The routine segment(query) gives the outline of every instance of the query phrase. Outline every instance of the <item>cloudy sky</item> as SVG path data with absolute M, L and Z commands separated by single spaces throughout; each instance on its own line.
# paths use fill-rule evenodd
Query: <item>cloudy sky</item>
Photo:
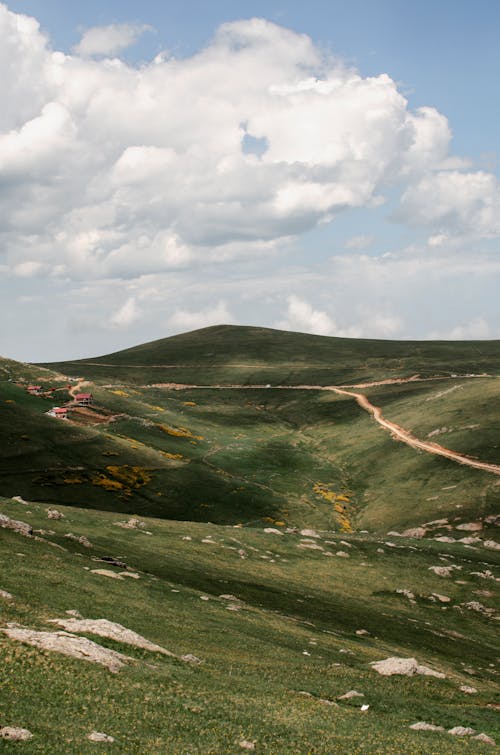
M 87 0 L 86 4 L 64 0 L 14 0 L 0 4 L 0 354 L 30 361 L 91 356 L 215 323 L 251 324 L 347 337 L 484 339 L 500 337 L 500 188 L 498 168 L 500 104 L 498 93 L 500 5 L 489 0 L 419 0 L 310 0 L 306 3 L 293 0 L 185 0 L 183 4 L 149 0 Z

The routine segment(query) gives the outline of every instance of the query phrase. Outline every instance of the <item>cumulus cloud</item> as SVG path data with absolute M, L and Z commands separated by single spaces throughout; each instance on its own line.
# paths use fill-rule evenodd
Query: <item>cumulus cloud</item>
M 260 18 L 223 24 L 206 47 L 186 60 L 161 55 L 137 69 L 111 56 L 135 40 L 145 27 L 118 25 L 88 29 L 71 56 L 52 50 L 35 20 L 13 13 L 0 3 L 0 62 L 3 66 L 0 96 L 5 106 L 0 114 L 0 179 L 6 188 L 0 209 L 1 245 L 8 265 L 14 266 L 36 258 L 50 274 L 75 279 L 129 277 L 194 265 L 203 260 L 222 260 L 274 251 L 288 241 L 350 208 L 377 206 L 391 180 L 416 181 L 447 161 L 450 131 L 445 117 L 429 106 L 413 112 L 389 75 L 364 77 L 323 52 L 307 37 Z M 263 149 L 248 149 L 249 140 Z M 407 205 L 419 203 L 408 194 Z
M 83 34 L 80 41 L 74 48 L 75 52 L 80 55 L 85 57 L 92 56 L 107 56 L 116 55 L 137 42 L 140 37 L 147 31 L 152 31 L 152 27 L 145 25 L 121 24 L 112 24 L 105 26 L 98 26 L 87 29 Z
M 187 331 L 219 324 L 233 324 L 236 322 L 227 305 L 224 301 L 219 301 L 215 306 L 196 311 L 181 309 L 176 310 L 170 317 L 168 321 L 169 327 L 177 331 Z
M 465 234 L 480 238 L 492 238 L 500 236 L 500 183 L 494 175 L 480 171 L 467 173 L 456 171 L 439 171 L 423 177 L 418 183 L 409 187 L 403 194 L 399 216 L 408 223 L 431 227 L 439 232 L 434 240 L 442 238 L 444 234 L 460 235 Z
M 122 306 L 119 307 L 113 314 L 110 319 L 110 323 L 114 326 L 119 327 L 127 327 L 136 321 L 140 315 L 140 311 L 137 305 L 135 297 L 129 297 Z
M 350 249 L 359 250 L 365 249 L 372 245 L 374 240 L 373 236 L 367 235 L 359 235 L 349 238 L 344 245 L 346 249 Z
M 315 309 L 306 301 L 295 295 L 288 296 L 286 318 L 277 322 L 276 327 L 286 330 L 318 334 L 319 335 L 333 335 L 336 329 L 333 319 L 324 311 Z

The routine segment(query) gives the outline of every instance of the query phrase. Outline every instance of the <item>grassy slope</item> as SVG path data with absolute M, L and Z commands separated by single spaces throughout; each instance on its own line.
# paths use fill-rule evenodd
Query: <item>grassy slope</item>
M 500 350 L 498 341 L 464 342 L 406 342 L 335 338 L 268 329 L 237 326 L 215 326 L 145 344 L 102 357 L 47 365 L 70 374 L 83 374 L 95 380 L 112 380 L 133 383 L 178 382 L 213 384 L 220 382 L 290 384 L 336 384 L 371 379 L 406 376 L 419 372 L 425 374 L 500 372 Z
M 114 526 L 119 515 L 65 507 L 62 521 L 47 520 L 44 505 L 22 505 L 1 499 L 0 512 L 55 532 L 47 538 L 67 548 L 66 552 L 0 529 L 0 587 L 14 594 L 14 602 L 0 601 L 1 623 L 11 621 L 49 631 L 48 620 L 76 608 L 86 617 L 118 621 L 178 654 L 193 653 L 205 662 L 194 666 L 94 637 L 96 641 L 134 656 L 138 662 L 114 675 L 99 667 L 0 639 L 0 723 L 27 727 L 35 734 L 28 752 L 93 752 L 95 746 L 85 741 L 92 728 L 115 736 L 116 745 L 106 745 L 106 752 L 237 754 L 240 740 L 257 740 L 257 751 L 271 753 L 471 753 L 492 751 L 489 746 L 443 733 L 412 732 L 407 726 L 420 719 L 448 727 L 464 724 L 498 737 L 496 713 L 490 706 L 495 700 L 494 668 L 495 628 L 491 620 L 457 605 L 474 599 L 492 607 L 494 599 L 476 592 L 495 585 L 470 573 L 495 568 L 495 552 L 430 542 L 397 541 L 397 548 L 369 536 L 346 536 L 351 547 L 340 542 L 342 536 L 323 535 L 318 552 L 300 549 L 298 535 L 277 536 L 256 530 L 202 524 L 146 520 L 151 535 Z M 447 673 L 444 680 L 422 677 L 379 677 L 368 663 L 392 655 L 412 656 Z M 140 579 L 114 580 L 90 573 L 87 569 L 107 566 L 94 558 L 105 555 L 118 557 L 140 573 Z M 440 578 L 428 570 L 429 565 L 456 563 L 460 580 Z M 332 707 L 318 700 L 333 700 L 352 688 L 366 695 Z M 63 537 L 66 532 L 87 536 L 94 546 L 89 550 Z M 233 593 L 242 609 L 232 613 L 220 595 Z M 449 606 L 428 600 L 432 591 L 450 596 Z M 479 694 L 469 696 L 458 690 L 461 684 L 475 685 Z M 395 590 L 406 587 L 417 595 L 414 604 Z M 323 555 L 343 550 L 350 558 Z M 354 633 L 362 627 L 371 633 L 361 638 Z M 3 744 L 4 752 L 17 751 L 16 745 Z M 371 705 L 367 714 L 360 711 L 362 702 Z

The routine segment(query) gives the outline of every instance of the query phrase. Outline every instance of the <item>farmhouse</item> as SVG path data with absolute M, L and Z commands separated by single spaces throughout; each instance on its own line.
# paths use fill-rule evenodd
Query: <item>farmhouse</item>
M 90 393 L 79 393 L 74 396 L 75 402 L 82 406 L 88 406 L 92 405 L 93 401 L 93 395 Z
M 27 392 L 31 395 L 40 395 L 42 391 L 42 387 L 37 385 L 29 385 L 27 388 Z
M 66 407 L 53 407 L 48 413 L 48 415 L 59 419 L 64 419 L 65 421 L 68 417 L 68 411 Z

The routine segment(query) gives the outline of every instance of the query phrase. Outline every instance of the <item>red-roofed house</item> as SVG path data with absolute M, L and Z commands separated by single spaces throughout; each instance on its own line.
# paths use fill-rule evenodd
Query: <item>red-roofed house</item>
M 48 413 L 49 415 L 59 419 L 65 419 L 65 421 L 68 417 L 68 411 L 66 407 L 53 407 Z
M 74 396 L 74 400 L 81 406 L 88 406 L 92 404 L 93 402 L 93 395 L 90 393 L 79 393 Z
M 40 395 L 42 391 L 42 387 L 41 386 L 33 385 L 29 385 L 27 388 L 28 393 L 32 395 Z

